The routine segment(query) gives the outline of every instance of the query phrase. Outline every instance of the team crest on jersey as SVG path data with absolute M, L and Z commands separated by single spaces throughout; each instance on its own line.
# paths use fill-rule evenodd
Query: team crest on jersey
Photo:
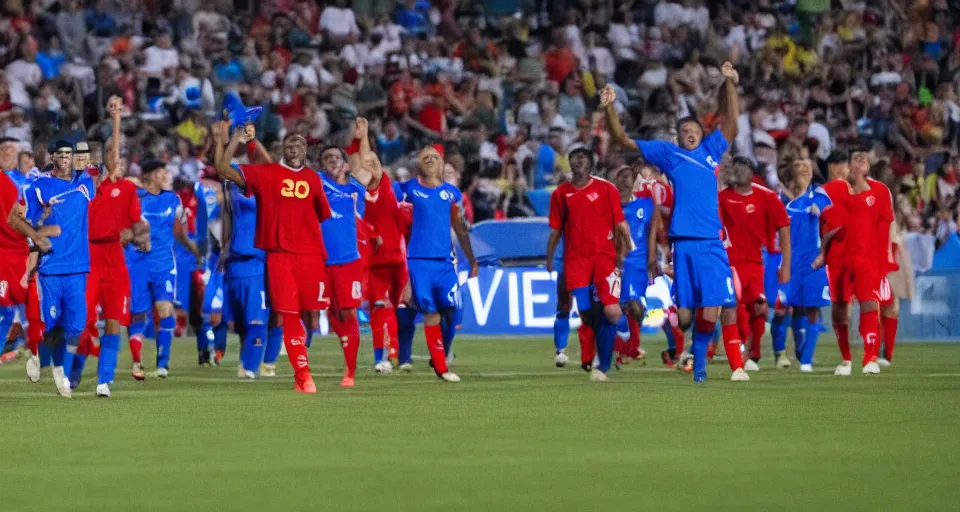
M 866 198 L 866 204 L 871 207 L 874 206 L 875 202 L 875 197 L 871 195 Z
M 642 220 L 644 217 L 644 210 L 641 208 L 637 210 L 637 218 Z
M 57 309 L 55 306 L 51 306 L 49 310 L 49 314 L 51 318 L 56 318 L 57 314 Z
M 746 212 L 749 214 L 753 213 L 755 210 L 755 206 L 752 204 L 748 204 L 746 207 Z
M 586 197 L 592 202 L 594 201 L 600 196 L 596 193 L 590 192 Z
M 111 197 L 115 198 L 119 196 L 120 192 L 120 190 L 118 189 L 115 189 L 111 190 Z
M 450 196 L 449 192 L 445 190 L 441 190 L 439 196 L 440 194 L 440 198 L 446 201 L 450 200 Z

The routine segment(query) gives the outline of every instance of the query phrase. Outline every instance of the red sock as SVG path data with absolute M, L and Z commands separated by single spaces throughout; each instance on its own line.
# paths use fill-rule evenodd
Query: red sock
M 398 357 L 399 346 L 398 339 L 398 327 L 395 309 L 391 308 L 387 309 L 387 313 L 388 311 L 387 320 L 388 346 L 384 347 L 388 349 L 388 358 L 393 359 L 397 359 Z
M 751 358 L 755 358 L 755 360 L 759 360 L 761 356 L 761 342 L 766 326 L 766 316 L 754 315 L 750 318 L 751 344 Z
M 741 303 L 737 307 L 737 324 L 740 334 L 741 340 L 751 340 L 751 316 L 748 312 L 745 304 Z
M 395 315 L 393 310 L 378 306 L 374 306 L 370 315 L 370 322 L 372 334 L 373 348 L 382 350 L 385 346 L 389 344 L 389 324 L 388 318 Z
M 578 335 L 581 352 L 581 361 L 583 364 L 592 363 L 596 352 L 595 339 L 595 335 L 592 328 L 585 325 L 581 325 L 578 330 Z
M 732 324 L 722 326 L 722 337 L 725 350 L 731 370 L 735 370 L 743 368 L 743 364 L 742 355 L 740 351 L 741 342 L 738 325 Z
M 897 333 L 898 325 L 898 318 L 894 317 L 882 317 L 883 337 L 883 342 L 884 346 L 883 353 L 883 357 L 889 361 L 892 361 Z
M 134 336 L 129 339 L 129 345 L 133 363 L 141 363 L 142 345 L 142 338 L 139 336 Z
M 309 367 L 307 351 L 305 346 L 306 332 L 298 314 L 294 313 L 281 313 L 283 324 L 283 339 L 290 363 L 296 374 L 303 372 L 309 373 Z
M 446 363 L 443 343 L 442 330 L 440 325 L 425 325 L 424 330 L 427 344 L 434 367 L 435 372 L 441 375 L 448 372 L 448 368 Z
M 859 331 L 864 341 L 864 349 L 863 364 L 865 365 L 878 357 L 879 353 L 879 330 L 880 324 L 879 311 L 871 311 L 869 312 L 861 312 L 860 317 Z
M 342 321 L 335 312 L 328 316 L 332 328 L 339 338 L 341 346 L 343 350 L 345 363 L 345 377 L 354 379 L 356 371 L 359 346 L 359 324 L 355 313 L 344 313 L 345 317 Z
M 45 327 L 44 323 L 38 320 L 34 320 L 29 322 L 27 329 L 27 339 L 32 355 L 38 355 L 39 344 L 43 339 Z
M 640 337 L 640 326 L 636 319 L 629 315 L 627 319 L 630 332 L 630 338 L 628 342 L 627 351 L 628 355 L 633 358 L 639 358 L 640 354 L 640 346 L 641 342 Z
M 677 354 L 683 354 L 685 347 L 685 332 L 676 326 L 670 326 L 673 332 L 676 349 Z
M 849 335 L 849 328 L 847 324 L 840 324 L 834 323 L 833 325 L 838 341 L 838 345 L 841 353 L 842 359 L 845 362 L 852 360 L 850 348 Z
M 85 357 L 89 356 L 90 352 L 89 353 L 89 348 L 91 344 L 90 337 L 88 336 L 86 337 L 81 337 L 78 343 L 76 354 Z
M 39 345 L 39 341 L 28 337 L 28 342 L 27 340 L 28 347 L 30 351 L 33 356 L 37 356 L 38 354 Z

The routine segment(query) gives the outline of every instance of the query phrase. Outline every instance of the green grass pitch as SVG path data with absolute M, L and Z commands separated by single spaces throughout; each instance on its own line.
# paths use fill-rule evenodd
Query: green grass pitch
M 0 367 L 0 509 L 4 511 L 375 511 L 617 511 L 960 510 L 960 345 L 900 344 L 895 365 L 878 376 L 833 377 L 838 354 L 831 338 L 822 339 L 816 375 L 774 370 L 769 356 L 750 383 L 731 383 L 725 362 L 712 363 L 709 384 L 693 385 L 691 377 L 658 364 L 663 339 L 647 340 L 650 362 L 612 372 L 613 383 L 592 383 L 579 368 L 554 369 L 550 339 L 458 338 L 456 365 L 462 384 L 440 383 L 421 359 L 414 374 L 374 375 L 368 339 L 365 335 L 356 389 L 338 389 L 342 360 L 338 345 L 329 337 L 315 342 L 311 352 L 318 395 L 294 395 L 290 368 L 282 357 L 280 378 L 237 383 L 235 337 L 224 367 L 197 369 L 193 340 L 177 339 L 170 379 L 134 382 L 129 374 L 129 356 L 124 350 L 111 400 L 94 398 L 94 363 L 71 401 L 58 397 L 48 375 L 37 385 L 26 381 L 22 360 Z

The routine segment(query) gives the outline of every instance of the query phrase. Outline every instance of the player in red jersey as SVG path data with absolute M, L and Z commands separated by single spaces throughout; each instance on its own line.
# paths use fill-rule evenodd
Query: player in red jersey
M 897 222 L 893 222 L 890 227 L 889 252 L 887 264 L 882 271 L 883 276 L 880 286 L 880 310 L 882 350 L 877 361 L 878 367 L 889 367 L 892 363 L 898 327 L 899 303 L 901 297 L 911 299 L 914 288 L 913 273 L 909 271 L 901 271 L 901 265 L 909 256 L 904 248 L 901 233 Z M 879 162 L 872 167 L 871 172 L 873 179 L 884 184 L 889 190 L 892 173 L 888 162 Z M 891 279 L 899 281 L 900 286 L 896 289 L 891 286 Z
M 768 245 L 770 225 L 777 229 L 780 239 L 780 246 L 786 260 L 790 262 L 790 222 L 783 204 L 774 192 L 752 182 L 753 167 L 750 161 L 743 157 L 735 157 L 727 173 L 728 187 L 719 192 L 720 213 L 727 236 L 729 259 L 741 284 L 741 298 L 738 302 L 738 315 L 740 330 L 743 337 L 750 340 L 750 358 L 743 367 L 747 371 L 759 371 L 760 343 L 764 332 L 769 305 L 764 289 L 764 262 L 762 250 Z M 790 281 L 790 269 L 789 264 L 780 266 L 777 278 L 782 285 Z
M 591 176 L 594 155 L 589 151 L 579 147 L 570 152 L 569 158 L 573 180 L 562 184 L 551 194 L 550 221 L 551 231 L 547 246 L 547 272 L 553 272 L 555 252 L 562 236 L 564 243 L 564 271 L 567 289 L 575 297 L 584 325 L 594 328 L 599 364 L 591 373 L 591 381 L 605 381 L 612 361 L 617 326 L 622 315 L 620 304 L 620 268 L 631 243 L 629 230 L 620 203 L 620 195 L 616 187 L 608 181 Z M 594 302 L 599 302 L 600 312 L 592 311 Z
M 332 215 L 319 174 L 305 167 L 307 142 L 301 135 L 289 134 L 283 140 L 283 156 L 279 164 L 251 165 L 240 166 L 240 171 L 230 166 L 230 160 L 241 143 L 245 144 L 255 138 L 255 129 L 250 124 L 234 132 L 221 159 L 215 163 L 218 176 L 233 182 L 257 200 L 257 228 L 255 246 L 267 252 L 268 289 L 272 308 L 282 319 L 284 344 L 295 373 L 295 392 L 316 393 L 316 387 L 310 374 L 308 357 L 305 345 L 306 334 L 300 319 L 300 311 L 318 311 L 326 308 L 329 300 L 325 295 L 325 266 L 326 254 L 319 224 Z M 223 143 L 230 124 L 223 122 L 212 127 L 216 143 Z
M 854 152 L 850 157 L 846 181 L 839 180 L 844 167 L 835 167 L 838 177 L 824 186 L 834 205 L 823 212 L 825 258 L 818 259 L 817 264 L 826 261 L 833 305 L 833 319 L 843 360 L 836 370 L 834 375 L 849 376 L 852 370 L 848 330 L 846 323 L 849 316 L 849 302 L 855 295 L 860 305 L 860 333 L 864 340 L 863 373 L 876 374 L 880 371 L 876 361 L 879 355 L 879 317 L 880 283 L 889 266 L 889 236 L 893 215 L 892 195 L 883 184 L 869 178 L 870 160 L 866 152 Z

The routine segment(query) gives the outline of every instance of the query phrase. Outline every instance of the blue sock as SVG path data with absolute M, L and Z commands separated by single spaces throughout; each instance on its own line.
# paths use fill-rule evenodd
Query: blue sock
M 306 334 L 305 337 L 305 346 L 309 349 L 312 344 L 312 340 L 314 333 L 314 331 L 306 326 L 306 324 L 301 321 L 303 327 Z
M 263 360 L 267 342 L 267 327 L 262 324 L 254 324 L 246 326 L 241 355 L 241 359 L 244 369 L 256 373 L 259 371 L 260 364 Z
M 76 389 L 80 383 L 84 369 L 87 356 L 77 353 L 73 353 L 73 362 L 71 370 L 68 376 L 71 383 L 71 389 Z
M 808 318 L 803 317 L 803 323 L 805 327 L 805 342 L 803 347 L 803 351 L 800 358 L 801 364 L 811 364 L 812 366 L 816 347 L 821 329 L 820 323 L 809 324 Z
M 778 315 L 775 315 L 771 323 L 771 336 L 772 336 L 774 352 L 778 355 L 786 350 L 787 326 L 787 319 Z
M 665 323 L 663 327 L 667 342 L 667 349 L 672 352 L 676 353 L 676 342 L 673 331 L 672 326 L 669 325 L 669 323 Z
M 41 368 L 45 368 L 51 366 L 53 362 L 52 352 L 45 342 L 41 342 L 38 347 L 38 356 L 40 363 Z
M 554 343 L 556 352 L 560 352 L 566 349 L 570 333 L 569 317 L 570 313 L 569 311 L 558 311 L 555 318 L 553 330 L 554 334 Z
M 266 347 L 264 353 L 263 362 L 267 364 L 275 364 L 279 354 L 281 346 L 283 345 L 283 327 L 274 327 L 269 329 Z
M 144 327 L 143 336 L 147 338 L 156 338 L 156 325 L 155 325 L 152 311 L 148 311 L 146 321 Z M 176 322 L 174 319 L 174 327 Z
M 795 346 L 795 356 L 799 362 L 802 358 L 802 354 L 805 341 L 806 321 L 806 316 L 793 316 L 791 322 L 791 328 L 793 335 Z
M 157 367 L 169 369 L 170 359 L 172 344 L 173 334 L 176 327 L 176 319 L 172 316 L 160 319 L 159 329 L 157 335 Z
M 211 346 L 214 344 L 214 333 L 208 321 L 204 321 L 200 327 L 196 332 L 197 346 L 197 351 L 202 352 L 209 351 Z
M 118 358 L 118 354 L 120 343 L 120 334 L 104 334 L 101 339 L 100 348 L 100 356 L 98 362 L 98 384 L 108 384 L 113 381 Z
M 615 341 L 617 334 L 617 325 L 609 322 L 605 316 L 602 316 L 596 336 L 597 352 L 599 363 L 598 369 L 604 373 L 608 372 L 612 364 Z
M 63 369 L 66 376 L 71 376 L 72 374 L 74 359 L 79 342 L 79 335 L 74 336 L 68 336 L 63 343 L 61 343 L 60 347 L 63 351 L 62 362 Z
M 52 365 L 55 367 L 62 367 L 64 360 L 64 354 L 66 351 L 66 347 L 64 343 L 61 343 L 55 347 L 51 350 L 49 350 L 51 358 Z M 44 346 L 47 344 L 42 342 L 40 346 Z
M 456 328 L 455 311 L 451 310 L 443 313 L 441 325 L 445 356 L 449 357 L 452 351 L 452 346 L 456 333 Z
M 713 333 L 707 333 L 701 332 L 695 329 L 693 334 L 692 351 L 694 359 L 694 382 L 705 382 L 707 377 L 707 354 L 709 343 L 711 342 Z
M 226 352 L 227 346 L 227 341 L 228 327 L 226 322 L 221 321 L 218 325 L 212 328 L 214 344 L 215 350 Z M 264 341 L 266 337 L 265 335 L 261 337 Z
M 382 348 L 374 348 L 374 359 L 375 363 L 383 362 L 384 358 L 384 349 Z
M 400 364 L 408 363 L 412 363 L 412 353 L 413 339 L 415 335 L 415 323 L 417 312 L 411 308 L 397 308 L 396 311 L 398 327 L 398 360 Z
M 13 325 L 15 314 L 15 309 L 12 307 L 0 307 L 0 342 L 5 342 L 10 331 Z

